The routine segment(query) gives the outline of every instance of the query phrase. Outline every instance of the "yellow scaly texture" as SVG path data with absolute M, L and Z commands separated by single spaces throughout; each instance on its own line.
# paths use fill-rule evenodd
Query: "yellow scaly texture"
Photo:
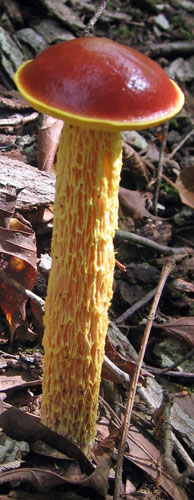
M 45 330 L 43 342 L 45 351 L 43 381 L 42 414 L 42 422 L 52 429 L 70 438 L 78 444 L 83 451 L 87 452 L 95 437 L 99 389 L 108 321 L 108 310 L 112 296 L 112 289 L 114 265 L 114 252 L 112 239 L 117 226 L 118 210 L 118 193 L 121 165 L 121 137 L 119 132 L 108 132 L 86 129 L 66 124 L 63 130 L 57 160 L 57 172 L 56 193 L 54 209 L 54 223 L 51 252 L 52 256 L 52 267 L 49 280 L 45 314 Z

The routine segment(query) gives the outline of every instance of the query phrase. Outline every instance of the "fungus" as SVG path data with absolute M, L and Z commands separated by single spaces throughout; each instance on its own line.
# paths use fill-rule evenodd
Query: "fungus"
M 114 264 L 113 236 L 117 227 L 118 207 L 118 191 L 120 178 L 122 145 L 121 130 L 149 128 L 164 122 L 180 111 L 184 102 L 183 93 L 175 83 L 171 81 L 158 64 L 137 51 L 105 38 L 87 37 L 61 43 L 47 49 L 34 59 L 23 64 L 16 73 L 15 82 L 20 92 L 36 110 L 61 119 L 65 122 L 60 141 L 57 159 L 57 172 L 53 235 L 51 248 L 52 266 L 49 279 L 45 313 L 43 389 L 42 402 L 42 422 L 52 429 L 73 439 L 86 454 L 95 437 L 99 389 L 108 321 L 108 309 L 111 301 Z

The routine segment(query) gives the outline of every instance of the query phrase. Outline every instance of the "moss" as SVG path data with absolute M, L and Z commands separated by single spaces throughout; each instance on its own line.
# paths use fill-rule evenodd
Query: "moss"
M 120 27 L 115 31 L 114 36 L 115 34 L 115 39 L 117 38 L 124 39 L 128 39 L 131 35 L 132 32 L 128 30 L 129 29 L 122 27 Z
M 194 36 L 191 32 L 189 27 L 185 21 L 181 16 L 177 15 L 176 16 L 172 16 L 170 20 L 172 25 L 174 29 L 176 29 L 178 28 L 180 32 L 184 37 L 184 39 L 188 40 L 192 40 L 194 37 Z

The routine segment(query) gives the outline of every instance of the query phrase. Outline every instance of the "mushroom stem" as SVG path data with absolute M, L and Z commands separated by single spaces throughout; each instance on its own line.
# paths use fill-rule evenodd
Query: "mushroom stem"
M 57 159 L 57 172 L 56 193 L 54 209 L 54 223 L 51 252 L 52 258 L 52 266 L 49 279 L 45 315 L 45 331 L 43 341 L 45 351 L 44 364 L 42 408 L 42 422 L 52 429 L 73 439 L 86 454 L 95 437 L 98 400 L 105 341 L 108 322 L 108 310 L 112 296 L 114 261 L 113 236 L 117 227 L 118 209 L 118 192 L 120 176 L 122 143 L 120 132 L 112 132 L 86 129 L 73 125 L 65 124 L 62 132 Z

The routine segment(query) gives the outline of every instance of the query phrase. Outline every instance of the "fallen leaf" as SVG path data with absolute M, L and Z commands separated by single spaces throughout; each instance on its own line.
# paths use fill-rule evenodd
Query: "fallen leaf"
M 95 469 L 86 457 L 77 446 L 64 437 L 49 429 L 34 417 L 19 410 L 13 407 L 6 411 L 1 404 L 0 425 L 6 434 L 15 439 L 27 441 L 29 444 L 35 440 L 40 439 L 64 454 L 68 457 L 77 461 L 81 472 L 76 474 L 68 473 L 68 469 L 66 475 L 61 476 L 48 469 L 30 468 L 22 469 L 6 472 L 0 475 L 0 485 L 11 481 L 24 482 L 29 482 L 36 491 L 48 491 L 53 488 L 67 483 L 91 489 L 100 496 L 105 497 L 108 490 L 108 481 L 111 464 L 111 459 L 107 456 L 102 456 Z
M 127 442 L 130 451 L 127 455 L 127 458 L 135 464 L 141 469 L 147 473 L 148 477 L 152 478 L 153 481 L 157 480 L 157 477 L 160 477 L 160 485 L 163 490 L 174 500 L 188 500 L 188 497 L 185 491 L 182 487 L 178 485 L 176 480 L 170 476 L 167 471 L 163 468 L 162 463 L 162 456 L 160 451 L 144 434 L 139 431 L 138 427 L 134 426 L 130 426 L 130 431 Z
M 130 175 L 134 177 L 139 186 L 143 188 L 147 185 L 149 181 L 149 177 L 146 165 L 142 158 L 141 157 L 135 150 L 135 149 L 128 144 L 124 142 L 123 143 L 123 168 L 127 168 L 130 173 Z
M 145 207 L 145 199 L 144 195 L 137 191 L 134 191 L 126 189 L 120 186 L 119 191 L 119 202 L 124 216 L 128 216 L 132 218 L 133 218 L 135 225 L 137 226 L 141 223 L 139 222 L 144 220 L 144 218 L 149 219 L 147 218 L 152 218 L 152 216 Z
M 39 419 L 20 410 L 14 407 L 7 409 L 4 408 L 3 404 L 0 404 L 0 427 L 2 427 L 7 435 L 19 441 L 23 440 L 28 442 L 30 444 L 35 442 L 35 440 L 39 439 L 45 442 L 57 450 L 66 454 L 70 458 L 77 460 L 80 467 L 81 472 L 87 475 L 91 474 L 94 470 L 94 468 L 87 458 L 75 444 L 69 441 L 66 437 L 62 436 L 51 430 L 41 423 Z
M 39 169 L 50 173 L 52 172 L 55 155 L 57 150 L 60 138 L 61 133 L 64 123 L 62 120 L 57 120 L 50 116 L 46 116 L 46 119 L 43 127 L 39 129 L 38 136 L 38 165 Z
M 105 351 L 106 356 L 119 368 L 123 371 L 133 376 L 134 371 L 136 364 L 135 362 L 130 360 L 128 356 L 125 357 L 118 353 L 115 349 L 111 343 L 109 338 L 107 334 L 106 338 Z M 140 381 L 143 382 L 143 377 L 146 376 L 150 376 L 149 372 L 141 368 L 141 372 Z M 108 378 L 112 381 L 112 377 L 112 373 L 110 373 L 110 378 L 109 377 L 109 375 L 107 367 L 105 372 L 105 367 L 103 367 L 103 372 L 104 378 Z M 117 380 L 113 380 L 115 383 L 116 381 Z
M 11 343 L 16 329 L 26 319 L 26 312 L 25 307 L 27 300 L 24 294 L 19 289 L 19 284 L 26 289 L 32 290 L 34 286 L 37 274 L 36 267 L 36 259 L 37 255 L 36 250 L 36 244 L 34 231 L 29 227 L 17 221 L 17 229 L 7 229 L 0 226 L 0 252 L 1 256 L 0 263 L 0 306 L 5 315 L 9 325 Z M 18 288 L 16 287 L 18 283 Z
M 183 317 L 161 324 L 163 325 L 158 325 L 154 323 L 153 327 L 162 329 L 167 334 L 173 336 L 177 336 L 177 335 L 185 340 L 190 346 L 194 347 L 194 317 L 190 316 L 192 317 Z
M 182 202 L 187 205 L 193 208 L 194 208 L 194 166 L 190 166 L 183 169 L 181 173 L 178 177 L 176 181 L 175 186 L 179 193 Z

